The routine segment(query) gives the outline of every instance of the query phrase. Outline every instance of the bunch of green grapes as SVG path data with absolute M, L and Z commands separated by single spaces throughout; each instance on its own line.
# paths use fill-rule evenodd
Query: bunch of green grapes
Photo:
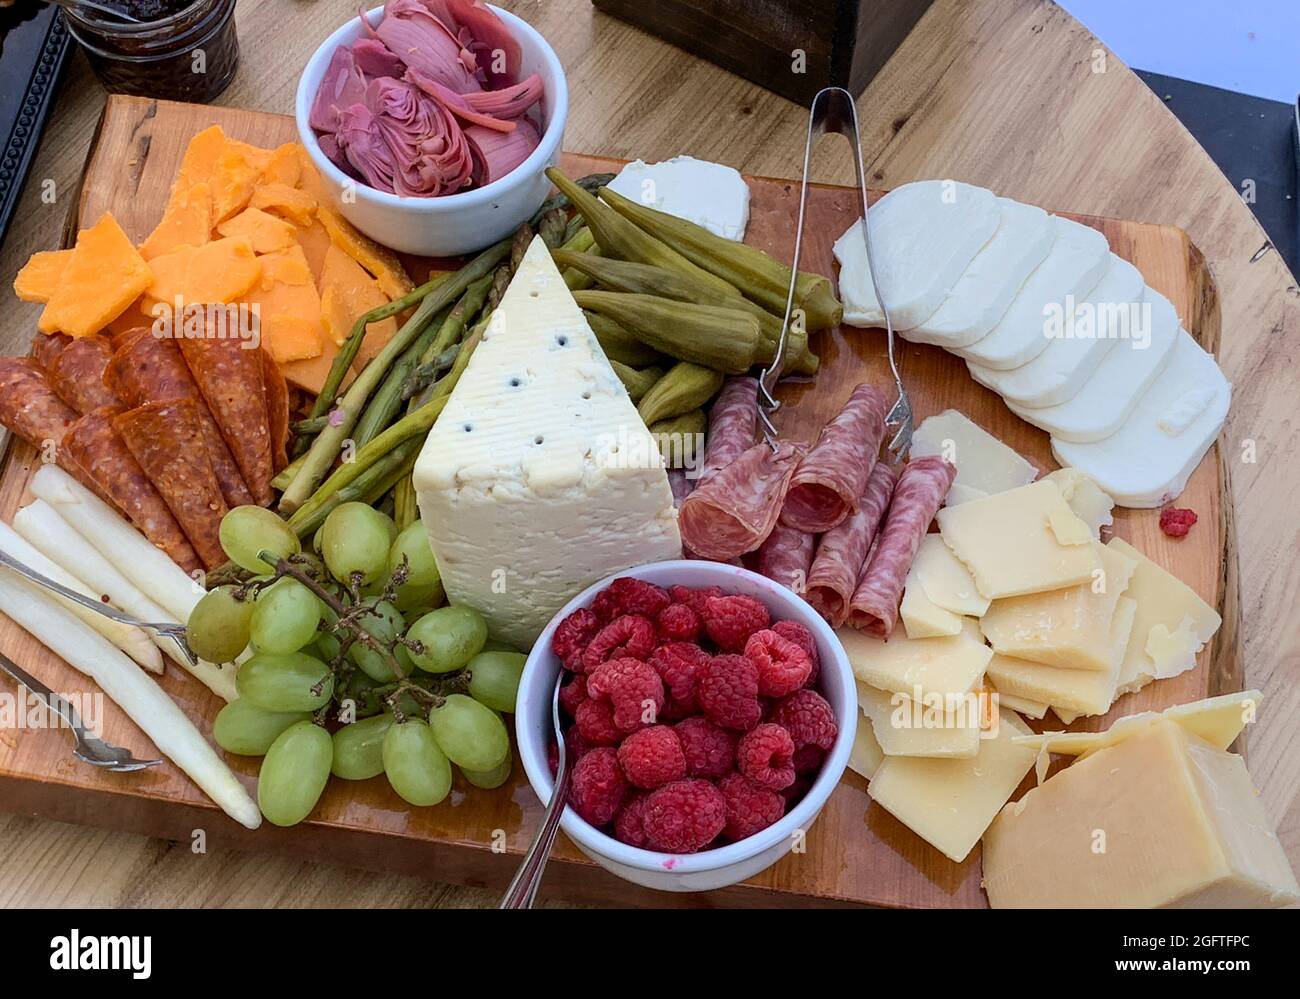
M 252 576 L 246 582 L 214 588 L 197 603 L 187 623 L 187 640 L 197 655 L 214 662 L 241 660 L 235 679 L 239 698 L 224 707 L 215 718 L 214 737 L 223 750 L 262 758 L 257 797 L 264 816 L 274 824 L 288 826 L 304 820 L 314 808 L 331 776 L 359 781 L 384 774 L 395 792 L 412 805 L 436 805 L 449 795 L 455 765 L 472 786 L 495 789 L 508 779 L 514 763 L 503 713 L 513 712 L 525 655 L 490 639 L 483 616 L 469 607 L 445 606 L 440 574 L 420 520 L 399 532 L 391 517 L 365 504 L 350 501 L 332 510 L 313 539 L 313 552 L 304 552 L 295 533 L 273 512 L 249 505 L 232 509 L 221 522 L 220 539 L 228 557 Z

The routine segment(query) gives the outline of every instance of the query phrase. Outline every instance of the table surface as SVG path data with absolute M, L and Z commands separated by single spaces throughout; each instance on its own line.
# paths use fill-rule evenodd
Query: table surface
M 1262 721 L 1248 735 L 1250 773 L 1294 863 L 1300 855 L 1300 728 L 1290 722 L 1300 711 L 1300 623 L 1293 611 L 1300 599 L 1300 524 L 1291 509 L 1300 486 L 1300 422 L 1294 418 L 1299 377 L 1300 289 L 1229 182 L 1150 90 L 1061 8 L 1041 0 L 938 0 L 859 101 L 871 186 L 890 187 L 922 177 L 952 177 L 1052 209 L 1173 224 L 1185 228 L 1205 255 L 1218 286 L 1224 330 L 1219 360 L 1236 390 L 1223 444 L 1229 452 L 1241 563 L 1242 627 L 1248 685 L 1265 691 Z M 807 111 L 591 9 L 586 0 L 506 0 L 501 4 L 537 26 L 552 42 L 568 71 L 572 101 L 566 149 L 650 161 L 684 153 L 725 162 L 749 174 L 798 176 Z M 0 906 L 482 906 L 495 900 L 482 891 L 274 857 L 225 853 L 193 854 L 188 846 L 0 813 Z M 29 253 L 56 245 L 103 102 L 103 92 L 76 54 L 0 257 L 0 283 L 6 288 Z M 242 68 L 221 103 L 290 113 L 298 70 L 317 43 L 356 8 L 349 0 L 243 0 L 238 7 Z M 0 351 L 25 351 L 37 310 L 8 299 L 0 315 Z M 833 183 L 853 181 L 846 150 L 827 141 L 814 159 L 814 179 Z

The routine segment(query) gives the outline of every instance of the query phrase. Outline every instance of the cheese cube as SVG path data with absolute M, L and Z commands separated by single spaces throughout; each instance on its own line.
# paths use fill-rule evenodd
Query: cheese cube
M 953 861 L 963 861 L 1034 764 L 1036 751 L 1013 743 L 1013 736 L 1029 734 L 1030 730 L 1013 712 L 1002 712 L 996 737 L 982 739 L 976 756 L 969 759 L 934 759 L 888 756 L 881 762 L 867 790 L 871 798 Z
M 597 580 L 639 564 L 680 557 L 681 545 L 671 490 L 658 449 L 559 274 L 543 241 L 534 240 L 440 417 L 426 439 L 413 474 L 423 521 L 451 603 L 469 605 L 485 615 L 491 635 L 523 650 L 529 647 L 550 619 L 573 595 Z
M 870 725 L 865 717 L 859 719 L 856 727 L 854 744 L 851 750 L 847 767 L 868 780 L 872 778 L 884 757 L 883 752 L 876 741 L 871 724 Z
M 856 686 L 859 706 L 869 722 L 877 742 L 885 755 L 942 758 L 969 758 L 977 755 L 980 739 L 980 699 L 975 693 L 949 698 L 932 697 L 918 702 L 905 695 L 886 692 L 860 682 Z
M 979 593 L 971 574 L 937 533 L 925 535 L 913 561 L 911 572 L 915 574 L 930 601 L 937 606 L 954 614 L 981 617 L 989 608 L 990 600 Z
M 1242 757 L 1218 749 L 1166 718 L 1128 738 L 1066 768 L 1004 809 L 984 836 L 983 879 L 992 907 L 1109 908 L 1160 907 L 1187 908 L 1277 907 L 1300 902 L 1300 886 L 1257 796 Z
M 943 539 L 972 574 L 981 594 L 993 599 L 1054 590 L 1089 581 L 1101 562 L 1090 544 L 1062 544 L 1051 524 L 1054 518 L 1059 525 L 1077 519 L 1065 501 L 1056 482 L 1042 480 L 1032 484 L 939 510 L 937 518 Z
M 965 694 L 973 689 L 983 673 L 993 651 L 965 634 L 911 640 L 897 627 L 887 642 L 851 628 L 843 628 L 837 632 L 857 679 L 878 689 L 923 698 L 928 695 Z
M 969 490 L 976 490 L 986 495 L 1002 492 L 1034 482 L 1038 471 L 1023 457 L 957 410 L 949 409 L 923 420 L 914 432 L 911 451 L 913 457 L 940 455 L 957 467 L 957 473 L 953 485 L 956 495 L 950 490 L 948 502 L 951 506 L 974 497 Z

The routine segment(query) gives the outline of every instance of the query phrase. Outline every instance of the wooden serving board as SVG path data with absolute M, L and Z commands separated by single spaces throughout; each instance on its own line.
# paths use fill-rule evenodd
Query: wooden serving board
M 202 830 L 208 848 L 228 847 L 275 851 L 467 884 L 505 887 L 538 825 L 542 810 L 518 766 L 506 787 L 486 792 L 458 781 L 448 802 L 433 808 L 409 808 L 381 778 L 359 783 L 332 780 L 311 821 L 291 829 L 244 830 L 221 813 L 171 764 L 131 776 L 101 773 L 72 759 L 66 732 L 0 729 L 0 806 L 7 810 L 139 832 L 189 843 Z M 542 891 L 571 899 L 615 905 L 785 905 L 984 906 L 978 849 L 962 864 L 952 863 L 869 800 L 866 781 L 848 772 L 806 838 L 806 847 L 745 884 L 703 895 L 665 895 L 626 884 L 585 859 L 562 835 Z M 157 221 L 187 141 L 198 130 L 216 122 L 236 138 L 267 146 L 297 138 L 291 118 L 263 113 L 112 97 L 107 105 L 84 175 L 78 208 L 67 221 L 68 235 L 110 209 L 131 237 L 141 240 Z M 1115 531 L 1177 575 L 1224 614 L 1224 627 L 1193 671 L 1122 698 L 1107 718 L 1080 719 L 1075 729 L 1105 728 L 1114 717 L 1240 688 L 1242 674 L 1237 639 L 1237 581 L 1226 467 L 1216 447 L 1198 468 L 1178 503 L 1193 508 L 1201 519 L 1186 539 L 1174 541 L 1159 532 L 1156 511 L 1117 511 Z M 1115 252 L 1136 264 L 1151 285 L 1171 299 L 1188 330 L 1213 352 L 1220 334 L 1216 293 L 1202 257 L 1179 228 L 1072 215 L 1104 232 Z M 903 343 L 900 363 L 919 420 L 948 406 L 958 408 L 1046 471 L 1054 467 L 1046 435 L 1013 416 L 995 395 L 971 381 L 962 361 L 935 348 Z M 890 383 L 881 333 L 844 328 L 813 339 L 823 365 L 815 383 L 785 388 L 784 434 L 810 440 L 859 382 Z M 751 177 L 752 202 L 749 241 L 788 261 L 797 202 L 796 183 Z M 807 269 L 833 274 L 832 241 L 856 218 L 852 190 L 822 186 L 811 195 Z M 93 685 L 9 621 L 0 617 L 0 648 L 60 692 L 81 692 Z M 22 442 L 13 442 L 0 474 L 0 519 L 7 521 L 24 502 L 37 455 Z M 162 684 L 207 735 L 220 702 L 181 670 L 171 666 Z M 157 755 L 153 746 L 111 702 L 104 707 L 104 736 L 140 755 Z M 572 177 L 618 167 L 613 161 L 567 154 L 563 165 Z M 252 791 L 259 761 L 230 757 L 230 764 Z M 411 261 L 416 279 L 424 278 L 424 265 Z

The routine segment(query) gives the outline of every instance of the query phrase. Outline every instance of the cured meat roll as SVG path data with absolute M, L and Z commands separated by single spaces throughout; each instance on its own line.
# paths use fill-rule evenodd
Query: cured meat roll
M 753 444 L 756 431 L 756 406 L 758 383 L 753 377 L 732 377 L 727 379 L 710 409 L 708 434 L 702 463 L 696 486 L 700 486 L 721 469 L 727 467 Z
M 697 487 L 683 502 L 679 512 L 679 525 L 684 545 L 696 554 L 717 561 L 727 561 L 758 548 L 775 526 L 791 478 L 803 449 L 788 443 L 780 443 L 776 452 L 764 442 L 752 446 Z
M 269 430 L 272 452 L 272 470 L 277 473 L 288 465 L 289 417 L 289 403 L 288 386 L 277 364 L 266 350 L 258 348 L 258 352 L 261 356 Z
M 33 337 L 31 352 L 33 358 L 44 368 L 48 370 L 52 362 L 58 355 L 73 339 L 66 334 L 60 333 L 49 334 L 38 333 Z
M 872 385 L 860 384 L 854 389 L 842 410 L 822 431 L 816 444 L 804 457 L 794 475 L 781 515 L 781 524 L 811 533 L 827 532 L 845 520 L 855 511 L 877 457 L 884 433 L 888 402 L 883 394 Z
M 64 436 L 62 446 L 98 485 L 116 507 L 157 547 L 189 573 L 200 567 L 195 552 L 170 510 L 113 426 L 113 419 L 124 411 L 120 405 L 93 410 L 76 421 Z
M 758 550 L 757 569 L 759 573 L 799 594 L 804 593 L 817 542 L 816 536 L 778 523 Z
M 897 621 L 899 603 L 913 559 L 930 524 L 943 502 L 956 474 L 956 468 L 940 456 L 927 456 L 909 462 L 899 477 L 880 536 L 851 599 L 847 624 L 882 638 L 889 638 Z
M 48 363 L 47 370 L 52 388 L 68 405 L 81 414 L 119 403 L 116 395 L 104 384 L 103 377 L 113 351 L 107 338 L 100 336 L 87 336 L 73 339 Z
M 855 513 L 821 537 L 816 556 L 808 573 L 804 599 L 835 628 L 842 626 L 848 616 L 849 605 L 868 554 L 889 506 L 898 475 L 897 469 L 886 462 L 878 461 L 872 471 Z
M 206 452 L 196 402 L 184 398 L 150 403 L 114 415 L 112 426 L 163 499 L 206 568 L 213 569 L 227 561 L 218 534 L 221 521 L 228 509 Z
M 55 446 L 62 440 L 68 429 L 78 419 L 78 414 L 54 393 L 43 368 L 34 359 L 18 357 L 0 357 L 0 422 L 12 432 L 39 450 L 46 450 L 52 442 Z
M 104 382 L 126 407 L 137 407 L 149 402 L 189 399 L 196 404 L 202 437 L 209 460 L 227 506 L 253 504 L 253 498 L 212 414 L 187 366 L 175 340 L 154 337 L 148 328 L 140 328 L 114 338 L 115 351 L 103 376 Z

